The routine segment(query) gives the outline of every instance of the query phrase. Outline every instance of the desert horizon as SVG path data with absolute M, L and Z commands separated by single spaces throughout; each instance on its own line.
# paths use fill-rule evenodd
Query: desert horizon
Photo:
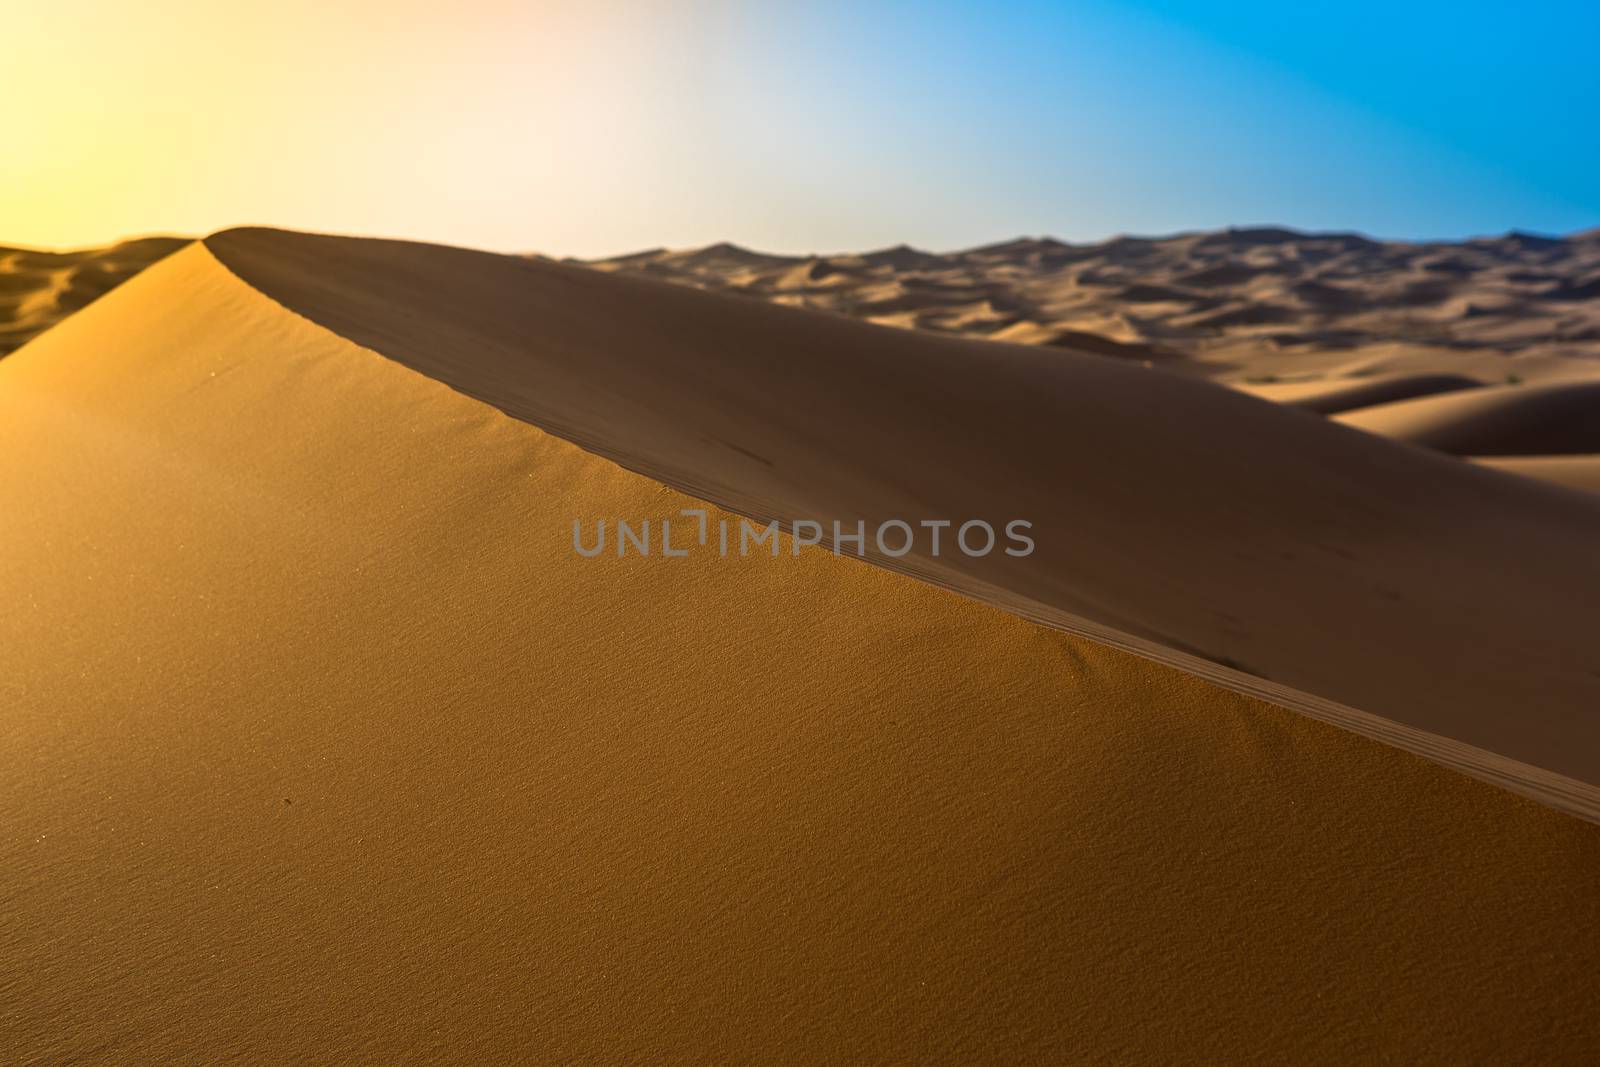
M 842 5 L 643 0 L 351 4 L 88 4 L 8 13 L 19 107 L 0 176 L 0 853 L 0 1063 L 1594 1063 L 1600 1049 L 1600 213 L 1590 121 L 1596 12 L 1580 4 L 1300 7 L 1159 0 Z

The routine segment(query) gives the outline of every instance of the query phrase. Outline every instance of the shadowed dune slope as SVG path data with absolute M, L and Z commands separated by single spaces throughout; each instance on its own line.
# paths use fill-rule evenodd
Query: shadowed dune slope
M 1031 520 L 1038 549 L 1030 558 L 930 556 L 927 544 L 892 565 L 1061 627 L 1091 634 L 1325 717 L 1591 815 L 1600 814 L 1600 655 L 1592 641 L 1593 604 L 1600 601 L 1600 501 L 1384 440 L 1200 381 L 1091 356 L 928 335 L 577 267 L 435 246 L 247 230 L 212 236 L 207 246 L 244 281 L 315 322 L 518 417 L 718 505 L 757 516 L 851 520 Z
M 1346 413 L 1338 418 L 1346 425 L 1457 455 L 1532 455 L 1600 452 L 1600 382 L 1534 386 L 1507 386 L 1393 402 Z
M 669 517 L 695 502 L 294 317 L 243 284 L 196 244 L 0 364 L 1 617 L 0 836 L 0 1058 L 8 1062 L 582 1061 L 1277 1060 L 1584 1060 L 1600 1037 L 1591 991 L 1600 951 L 1600 829 L 1386 747 L 884 570 L 814 550 L 780 558 L 578 559 L 569 542 L 573 517 Z M 589 276 L 531 271 L 521 352 L 600 356 L 561 348 Z M 397 326 L 427 321 L 399 279 L 382 278 Z

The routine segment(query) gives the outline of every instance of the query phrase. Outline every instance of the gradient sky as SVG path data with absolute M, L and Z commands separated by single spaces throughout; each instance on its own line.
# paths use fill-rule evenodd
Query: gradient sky
M 1073 3 L 798 0 L 82 0 L 17 5 L 5 15 L 8 128 L 0 142 L 0 243 L 74 247 L 155 231 L 198 234 L 242 223 L 417 238 L 498 249 L 588 255 L 725 240 L 780 251 L 859 249 L 904 241 L 941 250 L 1042 232 L 1069 239 L 1263 223 L 1363 231 L 1382 237 L 1456 237 L 1518 229 L 1558 233 L 1600 225 L 1600 7 L 1591 0 L 1307 3 L 1138 0 Z

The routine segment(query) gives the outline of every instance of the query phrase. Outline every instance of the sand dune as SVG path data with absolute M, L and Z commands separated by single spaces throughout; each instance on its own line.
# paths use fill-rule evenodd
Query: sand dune
M 1576 455 L 1477 457 L 1475 461 L 1485 466 L 1590 492 L 1600 492 L 1600 454 Z
M 1308 382 L 1247 384 L 1240 386 L 1241 390 L 1259 397 L 1321 414 L 1333 414 L 1413 398 L 1455 392 L 1478 387 L 1481 383 L 1461 375 L 1404 375 L 1373 379 L 1317 380 Z
M 2 615 L 0 943 L 18 979 L 0 985 L 0 1057 L 11 1061 L 588 1060 L 1415 1060 L 1584 1062 L 1600 1036 L 1588 989 L 1600 956 L 1600 830 L 1392 749 L 882 569 L 812 549 L 778 559 L 577 559 L 568 540 L 573 516 L 669 516 L 695 501 L 539 430 L 542 420 L 612 452 L 651 444 L 664 465 L 700 463 L 708 487 L 796 493 L 828 462 L 844 494 L 999 507 L 972 479 L 981 458 L 1038 506 L 1031 469 L 1066 497 L 1040 559 L 1115 578 L 1077 590 L 1085 609 L 1142 570 L 1168 600 L 1222 609 L 1260 657 L 1294 648 L 1252 627 L 1316 637 L 1337 670 L 1405 692 L 1396 644 L 1427 673 L 1447 640 L 1480 670 L 1470 690 L 1434 669 L 1435 708 L 1498 732 L 1516 694 L 1522 730 L 1537 737 L 1580 695 L 1562 629 L 1593 590 L 1586 499 L 1457 464 L 1183 379 L 1103 360 L 929 338 L 556 266 L 421 246 L 245 231 L 185 249 L 0 363 L 0 576 L 14 608 Z M 936 483 L 909 478 L 916 409 L 975 454 Z M 1396 596 L 1338 598 L 1329 588 L 1393 584 Z M 991 361 L 986 388 L 958 373 L 976 355 Z M 1250 438 L 1259 474 L 1236 465 Z
M 1600 452 L 1600 382 L 1538 386 L 1510 386 L 1398 401 L 1349 412 L 1338 417 L 1346 425 L 1458 455 L 1532 455 Z
M 68 315 L 76 311 L 146 267 L 188 243 L 187 239 L 155 237 L 122 242 L 107 248 L 61 252 L 0 248 L 0 358 Z
M 207 239 L 217 257 L 253 287 L 335 332 L 623 465 L 744 515 L 877 524 L 884 520 L 1031 520 L 1040 549 L 1027 558 L 911 555 L 874 559 L 1041 621 L 1106 640 L 1379 737 L 1591 816 L 1600 815 L 1600 667 L 1588 631 L 1600 585 L 1600 502 L 1360 433 L 1193 378 L 1064 350 L 989 344 L 899 330 L 555 263 L 431 246 L 246 230 Z

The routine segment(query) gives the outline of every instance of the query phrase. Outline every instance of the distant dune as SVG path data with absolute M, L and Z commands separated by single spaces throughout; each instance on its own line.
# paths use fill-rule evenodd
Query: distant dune
M 1091 245 L 1030 238 L 943 255 L 902 248 L 855 255 L 780 257 L 723 245 L 701 251 L 660 250 L 593 263 L 605 269 L 846 314 L 886 325 L 1074 349 L 1224 381 L 1253 394 L 1327 415 L 1472 386 L 1600 380 L 1600 230 L 1558 239 L 1518 234 L 1461 242 L 1384 242 L 1353 235 L 1260 228 L 1191 233 L 1165 238 L 1119 238 Z M 1408 441 L 1457 453 L 1502 450 L 1596 454 L 1600 447 L 1581 432 L 1520 434 L 1514 446 L 1503 431 L 1400 431 Z M 1600 408 L 1587 393 L 1520 408 L 1522 419 L 1538 410 L 1600 425 Z M 1591 490 L 1581 463 L 1501 466 L 1527 475 Z M 1378 415 L 1345 419 L 1348 425 L 1386 433 L 1391 419 Z
M 107 248 L 61 252 L 0 248 L 0 358 L 66 316 L 76 311 L 150 265 L 188 243 L 186 239 L 155 237 L 123 242 Z
M 1600 453 L 1600 381 L 1538 386 L 1506 386 L 1396 401 L 1345 413 L 1339 420 L 1348 425 L 1458 455 L 1523 455 Z
M 1600 500 L 1479 468 L 1191 379 L 1115 359 L 899 331 L 563 265 L 421 245 L 245 230 L 187 247 L 0 363 L 1 558 L 0 671 L 0 947 L 19 979 L 0 985 L 0 1058 L 10 1062 L 427 1059 L 555 1062 L 1376 1060 L 1584 1062 L 1600 1039 L 1591 979 L 1600 962 L 1600 829 L 1370 739 L 1208 684 L 1172 663 L 1249 687 L 1248 674 L 1205 665 L 1214 656 L 1363 709 L 1346 724 L 1591 815 L 1599 670 L 1590 644 Z M 780 558 L 580 559 L 569 541 L 573 518 L 674 516 L 709 499 L 755 514 L 1034 516 L 1041 550 L 1019 567 L 926 573 L 969 597 L 816 547 Z M 1033 615 L 1130 640 L 1147 659 L 1015 617 Z
M 1508 472 L 1552 482 L 1591 492 L 1600 492 L 1600 455 L 1525 455 L 1523 456 L 1483 457 L 1476 459 L 1480 464 Z
M 1426 375 L 1400 375 L 1375 378 L 1318 380 L 1284 383 L 1243 384 L 1240 390 L 1259 397 L 1321 414 L 1334 414 L 1391 402 L 1476 388 L 1483 383 L 1455 373 Z

